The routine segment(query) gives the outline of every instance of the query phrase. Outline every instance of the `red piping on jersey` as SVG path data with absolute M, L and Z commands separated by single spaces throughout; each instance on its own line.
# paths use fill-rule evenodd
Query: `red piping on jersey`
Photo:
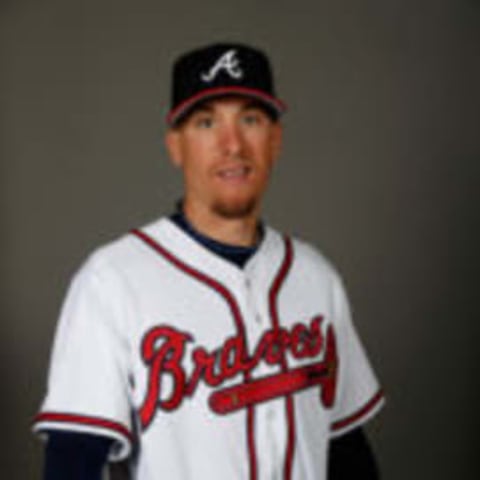
M 275 329 L 279 329 L 279 320 L 277 300 L 280 289 L 290 269 L 293 259 L 293 252 L 292 243 L 289 238 L 284 237 L 285 253 L 283 261 L 270 290 L 269 295 L 269 305 L 272 324 Z M 286 412 L 288 427 L 288 434 L 284 470 L 284 480 L 291 480 L 293 460 L 295 445 L 295 424 L 293 398 L 292 394 L 288 394 L 285 399 L 286 403 Z M 282 370 L 284 373 L 288 371 L 288 367 L 285 355 L 282 358 Z
M 98 427 L 116 432 L 127 438 L 131 444 L 133 441 L 133 435 L 126 427 L 119 423 L 106 419 L 73 414 L 50 412 L 44 412 L 37 415 L 34 420 L 34 423 L 46 422 L 63 423 L 71 423 L 95 427 Z
M 364 406 L 351 415 L 341 420 L 334 422 L 331 426 L 331 430 L 334 431 L 344 428 L 355 422 L 366 415 L 383 399 L 384 395 L 383 390 L 379 390 Z
M 185 263 L 148 235 L 139 229 L 134 229 L 130 232 L 144 242 L 164 258 L 186 274 L 207 285 L 221 295 L 228 305 L 234 318 L 238 334 L 242 336 L 247 346 L 245 329 L 241 312 L 233 295 L 223 284 Z M 252 405 L 247 408 L 247 439 L 249 455 L 250 471 L 250 480 L 257 480 L 257 462 L 255 446 L 254 429 L 254 409 Z M 250 376 L 249 372 L 245 372 L 244 377 L 246 383 L 250 382 Z

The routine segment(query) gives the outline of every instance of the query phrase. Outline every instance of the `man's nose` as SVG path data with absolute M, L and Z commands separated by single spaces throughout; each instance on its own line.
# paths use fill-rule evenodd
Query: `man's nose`
M 224 152 L 230 156 L 238 156 L 242 153 L 244 146 L 244 142 L 243 133 L 239 125 L 235 123 L 230 123 L 223 126 L 221 134 L 221 144 Z

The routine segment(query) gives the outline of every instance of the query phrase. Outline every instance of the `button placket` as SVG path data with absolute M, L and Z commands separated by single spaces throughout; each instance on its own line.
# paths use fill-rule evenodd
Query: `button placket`
M 278 413 L 277 401 L 258 405 L 256 412 L 257 431 L 260 448 L 261 462 L 263 466 L 260 480 L 277 480 L 281 478 L 282 453 L 283 440 L 277 438 L 279 431 L 279 422 L 283 423 L 283 416 Z M 261 278 L 258 278 L 258 269 L 254 275 L 253 270 L 246 270 L 242 283 L 242 289 L 245 296 L 245 306 L 250 318 L 247 327 L 258 343 L 264 332 L 272 328 L 270 316 L 268 310 L 268 290 L 263 290 Z M 255 376 L 259 378 L 263 376 L 270 375 L 278 371 L 279 366 L 273 366 L 261 361 L 255 371 Z M 280 427 L 280 433 L 284 433 Z
M 259 326 L 263 324 L 263 317 L 258 307 L 253 288 L 252 280 L 247 275 L 244 280 L 244 284 L 246 295 L 247 304 L 256 324 Z
M 274 405 L 269 405 L 265 415 L 266 423 L 266 430 L 268 435 L 269 449 L 272 460 L 271 463 L 271 468 L 269 480 L 274 480 L 279 478 L 279 465 L 282 465 L 281 459 L 279 456 L 281 451 L 277 436 L 278 432 L 278 429 L 276 424 L 278 420 L 277 417 L 275 407 Z

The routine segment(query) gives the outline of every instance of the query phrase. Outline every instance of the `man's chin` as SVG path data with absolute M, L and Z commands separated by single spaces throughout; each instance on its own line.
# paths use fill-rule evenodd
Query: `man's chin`
M 226 219 L 241 219 L 249 217 L 254 213 L 257 207 L 257 199 L 249 199 L 251 200 L 237 201 L 229 201 L 231 202 L 223 201 L 219 201 L 215 202 L 212 206 L 212 211 L 217 215 Z

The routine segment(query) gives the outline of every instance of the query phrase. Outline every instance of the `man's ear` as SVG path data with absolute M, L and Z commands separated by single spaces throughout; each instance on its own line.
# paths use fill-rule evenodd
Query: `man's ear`
M 182 159 L 182 154 L 180 142 L 180 132 L 174 129 L 169 129 L 165 135 L 165 144 L 171 161 L 173 165 L 179 168 L 181 167 L 183 162 Z

